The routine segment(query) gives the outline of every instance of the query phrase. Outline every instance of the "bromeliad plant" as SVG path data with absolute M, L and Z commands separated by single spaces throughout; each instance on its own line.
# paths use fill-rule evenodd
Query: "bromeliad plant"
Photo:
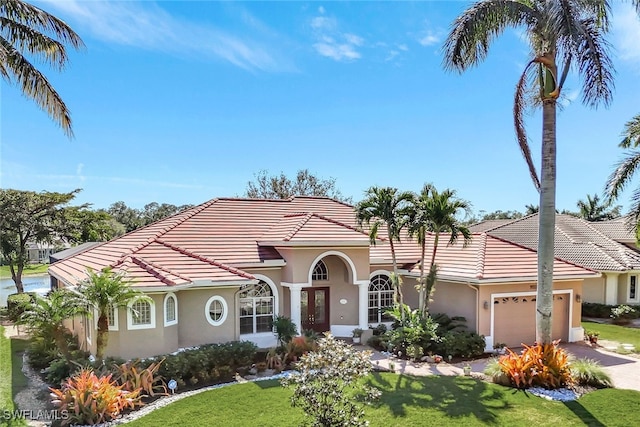
M 114 366 L 117 372 L 117 382 L 123 386 L 125 390 L 132 391 L 139 390 L 149 396 L 153 397 L 157 395 L 168 395 L 166 386 L 162 378 L 158 373 L 159 368 L 165 359 L 161 359 L 160 361 L 154 362 L 145 368 L 138 366 L 140 362 L 139 360 Z
M 565 350 L 559 347 L 559 339 L 549 344 L 538 344 L 531 346 L 524 345 L 524 349 L 519 355 L 507 348 L 507 353 L 499 359 L 499 364 L 502 370 L 510 380 L 513 386 L 520 389 L 525 389 L 534 386 L 538 386 L 550 389 L 556 389 L 572 383 L 572 378 L 570 368 L 570 356 Z

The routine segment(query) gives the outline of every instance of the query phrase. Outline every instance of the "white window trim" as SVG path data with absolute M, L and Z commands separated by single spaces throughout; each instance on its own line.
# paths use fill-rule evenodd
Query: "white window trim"
M 640 302 L 640 275 L 636 274 L 630 274 L 628 280 L 627 279 L 626 301 L 628 303 L 636 303 Z M 631 284 L 631 277 L 635 277 L 636 279 L 636 296 L 635 300 L 630 298 Z
M 368 320 L 369 300 L 369 295 L 371 291 L 369 289 L 371 284 L 371 280 L 375 277 L 379 275 L 386 275 L 391 281 L 391 273 L 387 270 L 376 270 L 370 273 L 369 283 L 367 287 L 367 320 Z M 371 322 L 369 320 L 367 325 L 376 326 L 383 324 L 389 328 L 393 325 L 393 321 Z M 393 290 L 393 284 L 392 287 Z
M 119 329 L 119 308 L 115 306 L 114 305 L 113 310 L 114 314 L 113 315 L 114 320 L 113 324 L 109 323 L 108 330 L 111 331 L 118 331 Z
M 218 326 L 222 325 L 225 321 L 228 315 L 228 306 L 226 300 L 222 297 L 218 295 L 215 295 L 208 299 L 204 307 L 204 312 L 205 318 L 210 325 L 214 326 Z M 220 321 L 215 321 L 210 317 L 209 308 L 210 304 L 214 301 L 219 301 L 222 306 L 222 313 Z
M 138 300 L 134 300 L 129 302 L 127 308 L 127 329 L 130 330 L 155 329 L 156 325 L 156 319 L 155 302 L 152 300 L 144 300 L 142 301 L 150 304 L 150 312 L 151 322 L 150 324 L 134 325 L 133 320 L 133 312 L 132 307 Z
M 163 308 L 164 316 L 163 314 L 164 322 L 164 327 L 175 325 L 178 323 L 178 301 L 176 295 L 171 292 L 166 294 L 163 303 Z M 174 311 L 175 311 L 175 320 L 168 320 L 167 315 L 167 303 L 170 297 L 174 300 L 175 307 Z

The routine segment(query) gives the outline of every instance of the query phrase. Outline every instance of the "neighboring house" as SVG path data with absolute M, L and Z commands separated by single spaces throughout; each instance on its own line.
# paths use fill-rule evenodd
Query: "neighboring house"
M 338 337 L 350 336 L 354 328 L 366 328 L 386 321 L 382 311 L 393 303 L 393 291 L 389 277 L 392 267 L 389 246 L 382 235 L 372 247 L 367 233 L 357 229 L 352 206 L 326 198 L 295 197 L 287 200 L 239 199 L 215 199 L 52 264 L 48 273 L 63 286 L 73 286 L 85 278 L 87 268 L 99 270 L 107 266 L 126 274 L 136 288 L 148 294 L 154 302 L 138 301 L 126 310 L 113 309 L 110 318 L 110 333 L 107 354 L 126 358 L 141 357 L 173 352 L 183 347 L 234 340 L 250 340 L 262 348 L 277 344 L 270 321 L 278 314 L 290 317 L 300 330 L 330 331 Z M 468 246 L 446 246 L 446 238 L 441 239 L 437 260 L 440 270 L 431 311 L 466 317 L 470 329 L 485 335 L 488 350 L 496 341 L 516 345 L 535 340 L 535 306 L 537 259 L 535 251 L 486 234 L 476 234 Z M 583 280 L 599 276 L 596 272 L 558 259 L 554 264 L 554 317 L 554 338 L 573 341 L 582 340 L 580 300 Z M 405 240 L 396 246 L 406 303 L 418 306 L 418 294 L 415 288 L 419 267 L 420 249 L 415 241 Z M 95 351 L 95 320 L 75 319 L 69 326 L 90 351 Z
M 62 246 L 60 244 L 54 245 L 50 243 L 44 242 L 28 242 L 27 244 L 28 262 L 34 264 L 43 264 L 49 262 L 49 257 L 56 251 Z
M 584 280 L 582 299 L 586 302 L 610 304 L 640 304 L 640 254 L 635 245 L 635 234 L 628 229 L 623 218 L 606 221 L 591 222 L 569 215 L 557 214 L 556 218 L 555 237 L 555 256 L 566 261 L 600 272 L 601 277 Z M 483 232 L 537 250 L 538 240 L 538 213 L 503 224 L 496 225 L 482 222 L 470 227 L 473 232 Z

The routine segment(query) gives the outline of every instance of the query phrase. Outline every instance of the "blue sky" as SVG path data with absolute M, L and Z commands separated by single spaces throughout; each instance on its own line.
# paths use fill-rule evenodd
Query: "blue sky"
M 34 3 L 65 20 L 82 36 L 87 48 L 71 55 L 71 63 L 64 72 L 42 68 L 71 109 L 76 139 L 69 140 L 51 120 L 14 87 L 2 82 L 0 181 L 3 188 L 57 191 L 84 189 L 75 201 L 101 208 L 121 199 L 134 208 L 153 201 L 177 204 L 197 204 L 215 197 L 241 195 L 259 170 L 292 175 L 305 167 L 321 177 L 334 177 L 342 193 L 358 201 L 369 185 L 389 186 L 418 191 L 425 182 L 454 189 L 473 204 L 474 211 L 523 210 L 526 204 L 538 204 L 537 196 L 515 141 L 511 115 L 514 86 L 530 54 L 518 30 L 509 31 L 495 44 L 484 64 L 461 75 L 443 71 L 441 47 L 451 23 L 469 2 L 266 2 L 40 1 Z M 639 111 L 640 22 L 628 3 L 615 3 L 610 41 L 616 70 L 616 90 L 611 108 L 594 110 L 581 106 L 577 82 L 570 79 L 564 90 L 563 108 L 558 117 L 558 208 L 574 209 L 577 199 L 602 191 L 608 175 L 623 153 L 617 146 L 624 123 Z M 541 118 L 536 113 L 526 117 L 535 159 L 539 159 Z M 620 204 L 626 205 L 628 194 L 624 194 Z

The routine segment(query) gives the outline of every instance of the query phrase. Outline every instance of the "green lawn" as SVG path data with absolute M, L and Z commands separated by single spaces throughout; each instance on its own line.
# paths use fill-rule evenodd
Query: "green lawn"
M 23 274 L 24 276 L 31 275 L 37 275 L 46 274 L 49 264 L 30 264 L 24 267 Z M 0 278 L 4 279 L 11 278 L 10 268 L 8 265 L 0 266 Z
M 599 339 L 617 342 L 621 344 L 624 343 L 633 344 L 636 349 L 636 353 L 640 353 L 640 329 L 636 328 L 632 328 L 610 324 L 604 324 L 584 321 L 582 324 L 583 328 L 587 331 L 595 331 L 599 332 Z
M 26 347 L 27 341 L 18 339 L 9 339 L 4 336 L 4 328 L 0 325 L 0 426 L 21 426 L 26 425 L 23 420 L 12 421 L 4 419 L 3 414 L 5 410 L 9 411 L 14 410 L 13 397 L 27 385 L 27 378 L 21 373 L 22 361 L 22 357 L 21 353 Z
M 371 383 L 383 391 L 382 398 L 365 412 L 372 426 L 411 426 L 444 425 L 449 426 L 500 425 L 511 426 L 515 425 L 608 426 L 628 426 L 637 424 L 637 415 L 640 410 L 640 391 L 610 389 L 593 392 L 574 402 L 565 403 L 548 401 L 516 390 L 484 382 L 467 377 L 449 377 L 443 376 L 413 377 L 384 373 L 371 376 Z M 182 426 L 186 423 L 191 426 L 222 424 L 226 426 L 298 426 L 304 418 L 299 409 L 290 407 L 290 391 L 281 387 L 276 380 L 255 383 L 246 383 L 209 391 L 173 403 L 129 424 L 131 427 Z

